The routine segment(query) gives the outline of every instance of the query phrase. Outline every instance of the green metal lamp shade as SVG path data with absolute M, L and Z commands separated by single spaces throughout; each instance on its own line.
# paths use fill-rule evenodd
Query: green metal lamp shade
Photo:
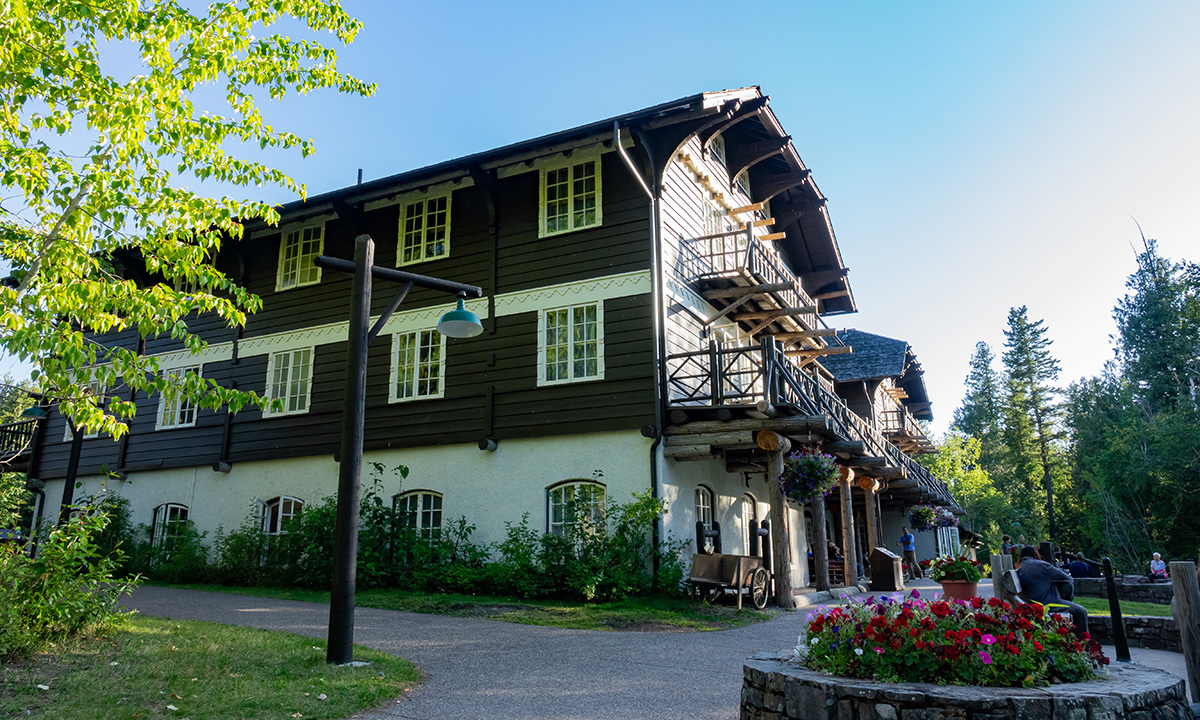
M 443 315 L 437 327 L 438 331 L 444 335 L 454 338 L 467 338 L 477 336 L 483 332 L 483 327 L 479 318 L 472 312 L 465 309 L 464 298 L 459 297 L 457 301 L 457 308 Z

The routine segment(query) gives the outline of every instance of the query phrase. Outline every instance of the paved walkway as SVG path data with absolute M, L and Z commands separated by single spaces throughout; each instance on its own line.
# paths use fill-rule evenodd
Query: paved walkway
M 474 619 L 360 608 L 356 612 L 356 642 L 415 661 L 428 680 L 403 699 L 359 716 L 360 720 L 505 718 L 540 719 L 674 718 L 726 720 L 737 717 L 744 659 L 755 653 L 791 648 L 802 628 L 805 612 L 784 613 L 771 621 L 733 630 L 702 633 L 645 632 L 639 633 L 569 630 Z M 325 638 L 328 615 L 327 605 L 146 586 L 137 589 L 126 605 L 148 615 L 203 620 L 284 631 Z M 1164 663 L 1176 657 L 1182 673 L 1182 657 L 1171 652 L 1141 651 Z

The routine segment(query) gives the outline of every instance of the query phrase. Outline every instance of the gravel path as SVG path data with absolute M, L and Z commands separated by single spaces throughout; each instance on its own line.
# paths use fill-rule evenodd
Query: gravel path
M 730 720 L 738 715 L 743 660 L 756 652 L 790 649 L 801 630 L 805 611 L 785 612 L 770 621 L 743 628 L 714 632 L 613 632 L 561 629 L 476 619 L 357 608 L 355 642 L 412 660 L 428 679 L 405 698 L 356 716 L 359 720 L 446 719 L 595 720 L 641 718 L 703 720 Z M 147 615 L 201 620 L 284 631 L 325 638 L 328 605 L 146 586 L 138 588 L 126 605 Z M 1174 653 L 1134 649 L 1134 660 L 1183 675 L 1182 657 Z M 932 582 L 915 583 L 925 593 L 937 587 Z

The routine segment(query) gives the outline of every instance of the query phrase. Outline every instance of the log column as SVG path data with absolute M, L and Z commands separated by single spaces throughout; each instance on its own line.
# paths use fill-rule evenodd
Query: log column
M 778 481 L 782 473 L 784 453 L 790 450 L 791 443 L 788 438 L 772 431 L 764 430 L 757 434 L 756 441 L 760 448 L 767 451 L 768 461 L 767 481 L 769 492 L 771 530 L 770 535 L 775 584 L 774 591 L 775 601 L 778 606 L 785 608 L 794 608 L 794 602 L 791 578 L 791 545 L 787 523 L 787 502 L 783 494 Z
M 813 546 L 811 550 L 813 554 L 815 579 L 815 586 L 818 591 L 826 591 L 830 590 L 829 573 L 829 563 L 825 517 L 826 509 L 823 493 L 818 493 L 810 502 L 810 511 L 813 521 Z
M 849 467 L 841 467 L 842 476 L 839 482 L 841 503 L 843 546 L 845 583 L 848 585 L 856 583 L 858 578 L 856 569 L 858 557 L 854 528 L 851 485 L 855 472 Z
M 874 548 L 879 547 L 879 539 L 877 534 L 875 496 L 877 482 L 874 478 L 862 477 L 857 480 L 859 487 L 864 491 L 866 528 L 869 547 L 865 550 L 869 554 Z

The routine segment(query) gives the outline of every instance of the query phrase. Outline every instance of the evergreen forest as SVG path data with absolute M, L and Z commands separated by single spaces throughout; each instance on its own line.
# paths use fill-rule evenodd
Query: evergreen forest
M 1196 560 L 1200 547 L 1200 338 L 1200 264 L 1161 257 L 1153 240 L 1148 240 L 1114 310 L 1113 355 L 1100 374 L 1062 386 L 1050 328 L 1023 306 L 1009 310 L 1002 349 L 978 342 L 971 356 L 964 397 L 938 453 L 925 462 L 950 484 L 967 513 L 963 526 L 983 536 L 987 547 L 997 552 L 1004 533 L 1032 544 L 1049 539 L 1068 552 L 1082 552 L 1092 559 L 1107 555 L 1125 572 L 1146 572 L 1152 552 L 1161 552 L 1164 559 Z

